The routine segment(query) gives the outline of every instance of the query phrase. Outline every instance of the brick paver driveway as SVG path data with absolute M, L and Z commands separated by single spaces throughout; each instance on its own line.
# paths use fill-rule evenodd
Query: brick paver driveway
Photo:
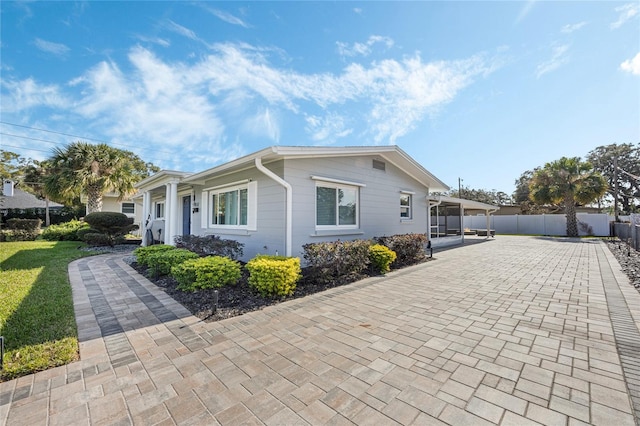
M 634 424 L 640 389 L 639 325 L 640 295 L 632 288 L 602 241 L 499 236 L 495 240 L 439 252 L 431 262 L 221 322 L 208 324 L 200 322 L 132 270 L 115 255 L 81 259 L 70 266 L 78 315 L 82 362 L 0 384 L 0 421 L 11 425 L 52 424 L 421 424 Z

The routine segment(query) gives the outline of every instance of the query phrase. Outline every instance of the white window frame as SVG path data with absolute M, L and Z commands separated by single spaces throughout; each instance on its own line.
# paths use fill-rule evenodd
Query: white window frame
M 202 227 L 209 229 L 230 230 L 234 229 L 243 230 L 256 230 L 257 226 L 257 182 L 250 181 L 246 180 L 232 184 L 204 189 L 202 193 Z M 220 224 L 214 223 L 213 217 L 214 203 L 214 196 L 218 197 L 222 194 L 238 191 L 237 220 L 238 224 Z M 239 224 L 241 220 L 241 204 L 240 191 L 247 190 L 246 224 Z
M 164 201 L 158 201 L 154 203 L 154 219 L 159 220 L 164 220 L 166 213 L 166 205 Z M 162 214 L 158 216 L 158 209 L 160 209 Z
M 122 202 L 121 205 L 121 213 L 128 215 L 135 215 L 136 210 L 136 206 L 134 202 Z M 129 205 L 132 207 L 132 211 L 130 212 L 125 212 L 125 205 Z
M 315 230 L 335 230 L 360 229 L 360 188 L 366 186 L 362 184 L 350 182 L 335 179 L 325 178 L 323 179 L 312 175 L 312 179 L 316 180 L 315 201 Z M 339 206 L 336 201 L 336 225 L 318 225 L 318 213 L 317 192 L 319 187 L 335 189 L 338 190 L 342 189 L 355 190 L 356 205 L 355 212 L 355 224 L 351 224 L 339 225 Z
M 403 221 L 409 221 L 413 219 L 413 196 L 416 192 L 408 191 L 400 191 L 400 219 Z M 408 199 L 408 205 L 403 205 L 401 200 L 405 197 L 409 198 Z M 402 214 L 404 209 L 408 212 L 408 216 L 403 216 Z

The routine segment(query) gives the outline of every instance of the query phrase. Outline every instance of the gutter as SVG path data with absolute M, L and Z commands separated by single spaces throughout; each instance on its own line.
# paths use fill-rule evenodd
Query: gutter
M 255 160 L 255 165 L 257 169 L 270 178 L 285 188 L 286 196 L 286 209 L 285 254 L 288 258 L 292 256 L 292 236 L 293 226 L 292 215 L 293 211 L 292 198 L 292 186 L 273 172 L 265 167 L 262 163 L 262 158 L 258 156 Z

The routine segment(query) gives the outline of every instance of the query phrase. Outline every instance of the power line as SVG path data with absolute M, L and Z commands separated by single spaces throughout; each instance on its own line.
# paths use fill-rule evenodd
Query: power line
M 94 138 L 82 136 L 61 132 L 44 129 L 40 128 L 2 121 L 0 121 L 0 125 L 1 124 L 23 128 L 30 130 L 40 131 L 48 133 L 56 134 L 86 140 L 107 144 L 107 145 L 120 146 L 129 149 L 131 146 L 128 144 L 113 142 L 109 142 Z M 148 151 L 152 151 L 160 153 L 164 153 L 170 155 L 175 155 L 175 152 L 160 150 L 150 147 L 137 147 L 141 150 Z M 51 143 L 62 144 L 62 142 L 53 142 L 51 141 L 39 140 L 42 141 Z M 8 135 L 11 136 L 17 137 L 21 137 L 29 139 L 29 137 L 14 135 Z M 0 132 L 0 134 L 6 134 L 1 132 Z M 32 140 L 38 140 L 37 138 Z

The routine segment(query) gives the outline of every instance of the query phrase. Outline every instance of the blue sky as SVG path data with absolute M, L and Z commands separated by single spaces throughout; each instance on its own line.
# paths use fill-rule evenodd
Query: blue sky
M 607 1 L 339 2 L 1 2 L 1 53 L 0 148 L 39 160 L 48 157 L 52 149 L 77 140 L 102 141 L 129 150 L 163 168 L 195 172 L 272 145 L 317 145 L 324 146 L 397 145 L 446 183 L 457 189 L 459 177 L 467 187 L 511 192 L 520 173 L 564 156 L 582 156 L 602 144 L 640 142 L 640 3 Z

